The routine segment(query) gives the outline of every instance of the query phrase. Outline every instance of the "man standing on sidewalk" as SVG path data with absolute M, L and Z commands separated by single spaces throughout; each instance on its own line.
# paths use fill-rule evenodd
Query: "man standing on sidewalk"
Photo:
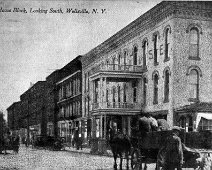
M 181 140 L 179 136 L 181 130 L 180 127 L 176 126 L 174 126 L 172 130 L 172 134 L 167 138 L 165 146 L 161 148 L 161 149 L 158 154 L 158 158 L 160 158 L 164 161 L 162 161 L 163 166 L 162 164 L 164 170 L 175 170 L 173 169 L 177 168 L 177 170 L 182 170 L 183 160 L 183 151 L 182 144 Z

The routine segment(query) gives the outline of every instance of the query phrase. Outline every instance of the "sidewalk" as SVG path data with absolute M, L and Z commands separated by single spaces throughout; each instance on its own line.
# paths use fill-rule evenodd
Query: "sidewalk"
M 77 153 L 81 153 L 94 155 L 107 156 L 112 157 L 113 156 L 111 150 L 107 150 L 107 154 L 101 154 L 95 153 L 91 153 L 91 148 L 89 148 L 83 147 L 81 151 L 81 149 L 77 150 L 76 147 L 68 146 L 66 146 L 65 149 L 65 151 L 73 152 Z

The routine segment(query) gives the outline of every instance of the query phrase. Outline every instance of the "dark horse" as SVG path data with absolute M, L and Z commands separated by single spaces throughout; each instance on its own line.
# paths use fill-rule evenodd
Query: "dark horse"
M 109 129 L 109 144 L 111 148 L 113 154 L 114 160 L 114 169 L 117 170 L 117 165 L 116 161 L 118 156 L 120 157 L 120 170 L 122 170 L 123 153 L 125 153 L 126 158 L 127 162 L 127 169 L 129 169 L 129 157 L 131 149 L 131 145 L 129 137 L 120 132 L 116 133 L 114 129 Z

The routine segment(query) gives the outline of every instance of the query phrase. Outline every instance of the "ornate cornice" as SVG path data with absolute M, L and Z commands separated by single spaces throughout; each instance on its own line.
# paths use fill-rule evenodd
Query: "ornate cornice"
M 186 1 L 163 1 L 145 13 L 125 27 L 119 31 L 111 37 L 93 49 L 87 53 L 82 57 L 82 63 L 83 67 L 86 67 L 93 62 L 97 58 L 102 56 L 119 47 L 123 44 L 146 30 L 153 28 L 154 26 L 167 18 L 172 16 L 176 17 L 180 16 L 181 17 L 188 17 L 197 16 L 201 18 L 208 18 L 212 19 L 212 2 L 200 2 L 190 1 L 192 2 Z

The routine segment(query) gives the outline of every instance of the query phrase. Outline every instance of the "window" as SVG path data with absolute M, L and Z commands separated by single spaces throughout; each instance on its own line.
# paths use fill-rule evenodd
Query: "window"
M 164 103 L 169 102 L 169 78 L 170 74 L 169 76 L 169 70 L 167 70 L 166 69 L 165 73 L 164 77 L 165 75 L 164 88 Z
M 157 65 L 158 64 L 157 51 L 157 46 L 158 36 L 156 33 L 154 36 L 154 65 Z
M 112 97 L 113 107 L 115 107 L 115 101 L 116 103 L 115 99 L 115 95 L 116 91 L 115 87 L 113 87 L 112 92 Z
M 109 91 L 110 90 L 106 89 L 106 101 L 108 104 L 109 101 L 109 97 L 108 99 L 109 93 Z
M 72 84 L 71 80 L 69 84 L 70 90 L 70 96 L 72 96 Z
M 169 59 L 169 49 L 170 51 L 169 47 L 170 43 L 169 41 L 170 27 L 167 27 L 165 30 L 165 56 L 164 61 L 168 61 Z
M 133 65 L 137 65 L 137 54 L 138 50 L 136 46 L 135 46 L 133 50 Z
M 121 65 L 120 67 L 121 63 L 121 55 L 119 53 L 118 58 L 118 65 L 119 71 L 121 69 Z
M 126 84 L 124 84 L 123 89 L 123 102 L 126 103 Z
M 116 61 L 115 56 L 112 60 L 113 66 L 113 70 L 115 70 L 115 59 Z
M 143 65 L 144 69 L 146 66 L 146 60 L 147 46 L 147 41 L 146 39 L 143 43 Z
M 127 51 L 124 51 L 124 65 L 126 65 L 126 63 Z
M 186 119 L 183 115 L 181 118 L 180 116 L 180 121 L 179 124 L 180 122 L 180 127 L 185 128 L 186 126 Z
M 204 118 L 201 118 L 198 128 L 198 130 L 212 130 L 212 120 L 208 120 Z
M 97 103 L 98 101 L 98 81 L 95 81 L 95 94 L 94 103 Z
M 133 94 L 133 102 L 137 102 L 137 82 L 135 81 L 132 82 Z
M 190 71 L 189 78 L 189 90 L 190 94 L 189 94 L 190 96 L 191 101 L 193 99 L 197 99 L 198 101 L 199 93 L 199 75 L 197 70 L 193 69 Z
M 199 54 L 199 32 L 197 28 L 191 28 L 190 33 L 190 40 L 189 55 L 189 59 L 193 59 L 194 57 L 194 59 L 199 57 L 198 52 Z
M 153 104 L 158 104 L 158 80 L 159 78 L 157 74 L 155 74 L 154 77 L 154 91 Z
M 121 101 L 120 97 L 120 93 L 121 89 L 119 85 L 118 86 L 118 104 L 119 106 Z
M 147 99 L 146 101 L 147 97 L 147 78 L 144 78 L 143 81 L 143 104 L 146 105 Z

